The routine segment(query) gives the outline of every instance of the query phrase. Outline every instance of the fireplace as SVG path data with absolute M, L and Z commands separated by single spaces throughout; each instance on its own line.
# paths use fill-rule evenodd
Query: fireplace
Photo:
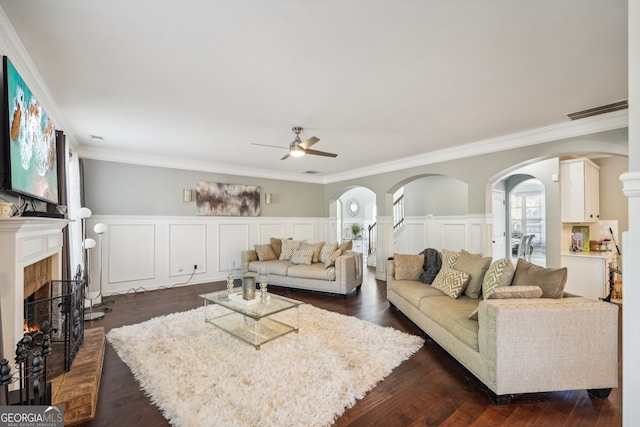
M 28 294 L 33 288 L 28 285 L 27 277 L 35 277 L 30 273 L 33 269 L 47 271 L 46 266 L 41 268 L 43 264 L 48 264 L 51 260 L 48 258 L 25 268 L 25 289 L 23 330 L 25 334 L 35 335 L 40 331 L 50 336 L 50 353 L 47 359 L 47 378 L 51 379 L 69 370 L 73 360 L 84 340 L 84 287 L 80 273 L 72 280 L 67 281 L 59 280 L 50 280 L 38 285 L 34 291 Z M 44 281 L 44 275 L 38 282 Z
M 40 316 L 39 311 L 53 313 L 59 310 L 57 304 L 64 304 L 69 284 L 62 282 L 62 230 L 70 222 L 66 219 L 9 217 L 0 219 L 0 249 L 3 253 L 0 257 L 0 322 L 2 334 L 0 356 L 11 361 L 15 356 L 16 344 L 24 335 L 25 315 Z M 46 294 L 46 300 L 51 308 L 32 306 L 27 301 L 28 309 L 25 313 L 25 300 L 37 300 L 40 293 Z M 58 330 L 62 330 L 64 321 L 60 318 L 50 320 L 50 324 L 59 326 Z M 31 299 L 30 294 L 36 294 Z M 39 322 L 34 318 L 34 324 Z

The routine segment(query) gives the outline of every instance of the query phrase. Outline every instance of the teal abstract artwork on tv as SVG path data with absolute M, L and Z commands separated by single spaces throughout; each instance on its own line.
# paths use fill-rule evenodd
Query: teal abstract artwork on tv
M 7 77 L 9 126 L 11 171 L 11 184 L 12 190 L 41 199 L 58 203 L 58 188 L 56 138 L 55 126 L 38 101 L 9 60 L 7 60 Z

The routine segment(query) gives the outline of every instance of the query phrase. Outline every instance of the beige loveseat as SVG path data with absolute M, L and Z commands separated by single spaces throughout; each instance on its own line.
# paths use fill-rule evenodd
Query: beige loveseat
M 398 275 L 398 258 L 405 264 L 406 256 L 396 254 L 387 262 L 387 297 L 392 306 L 398 309 L 488 387 L 492 399 L 498 403 L 507 403 L 512 394 L 587 389 L 591 398 L 606 398 L 618 382 L 618 308 L 615 304 L 563 294 L 562 290 L 566 281 L 566 269 L 544 269 L 520 259 L 510 274 L 500 274 L 497 260 L 490 268 L 478 269 L 475 275 L 483 275 L 479 296 L 461 293 L 456 299 L 447 293 L 453 288 L 445 286 L 446 293 L 435 288 L 437 277 L 430 286 L 415 277 L 410 280 L 406 279 L 406 268 Z M 493 292 L 521 296 L 509 299 L 489 299 Z M 541 285 L 547 297 L 536 297 L 543 292 L 538 286 L 512 287 L 516 285 Z M 485 282 L 492 282 L 493 290 L 484 288 Z M 536 295 L 528 295 L 529 290 L 538 288 Z M 559 282 L 549 287 L 551 281 Z M 506 266 L 506 260 L 499 260 Z
M 334 242 L 320 242 L 312 244 L 300 242 L 300 247 L 287 255 L 287 250 L 286 246 L 296 241 L 289 239 L 276 239 L 272 238 L 269 244 L 261 245 L 255 245 L 254 250 L 241 251 L 241 274 L 251 273 L 256 274 L 264 267 L 268 272 L 268 284 L 277 286 L 338 294 L 346 297 L 353 289 L 360 288 L 363 280 L 363 254 L 351 250 L 351 241 L 341 246 Z M 311 250 L 311 258 L 307 257 Z

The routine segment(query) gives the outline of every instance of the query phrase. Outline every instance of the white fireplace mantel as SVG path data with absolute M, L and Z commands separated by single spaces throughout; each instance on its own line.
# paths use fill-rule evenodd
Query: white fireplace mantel
M 0 310 L 1 339 L 0 356 L 11 361 L 15 355 L 15 345 L 23 337 L 24 297 L 24 271 L 25 267 L 49 257 L 54 257 L 52 279 L 57 280 L 61 279 L 62 269 L 62 260 L 61 253 L 63 245 L 63 238 L 62 231 L 69 221 L 65 219 L 9 217 L 11 218 L 0 218 Z

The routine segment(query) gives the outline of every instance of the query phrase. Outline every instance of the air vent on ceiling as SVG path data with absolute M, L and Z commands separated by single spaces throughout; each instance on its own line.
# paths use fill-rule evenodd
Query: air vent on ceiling
M 316 174 L 320 172 L 318 171 L 313 170 L 309 170 L 302 173 L 309 174 Z
M 91 134 L 90 136 L 93 142 L 103 143 L 106 142 L 106 139 L 102 136 L 95 135 Z
M 627 99 L 622 101 L 616 102 L 580 111 L 566 114 L 571 120 L 576 120 L 594 116 L 608 113 L 621 110 L 628 109 L 628 103 Z

